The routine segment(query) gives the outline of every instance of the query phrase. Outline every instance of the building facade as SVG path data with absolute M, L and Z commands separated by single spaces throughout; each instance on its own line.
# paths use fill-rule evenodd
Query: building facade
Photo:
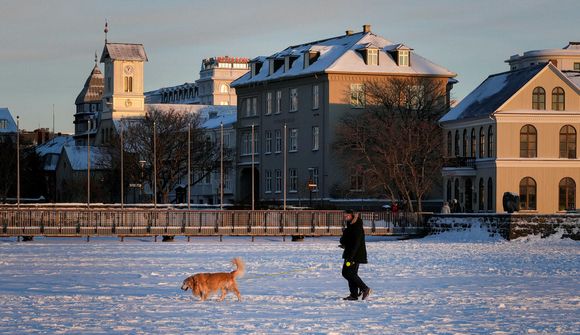
M 447 163 L 443 170 L 445 199 L 456 199 L 462 212 L 503 212 L 503 196 L 506 191 L 520 196 L 519 212 L 552 213 L 574 210 L 579 206 L 575 186 L 580 180 L 580 162 L 577 155 L 577 132 L 580 126 L 580 50 L 577 43 L 570 43 L 565 49 L 530 51 L 521 56 L 512 56 L 508 62 L 512 71 L 491 75 L 446 115 L 440 121 L 446 135 L 446 149 Z
M 147 103 L 199 104 L 208 105 L 236 105 L 237 100 L 235 90 L 229 86 L 233 81 L 248 72 L 249 58 L 223 56 L 225 57 L 214 57 L 203 60 L 199 74 L 200 78 L 193 83 L 185 83 L 181 85 L 166 87 L 145 93 Z
M 88 141 L 94 142 L 98 127 L 97 122 L 99 121 L 103 108 L 102 100 L 104 89 L 104 77 L 97 64 L 97 59 L 95 59 L 95 64 L 81 91 L 78 95 L 75 101 L 76 111 L 74 115 L 74 123 L 75 127 L 74 138 L 78 145 L 87 145 Z
M 332 202 L 364 197 L 359 176 L 360 167 L 345 167 L 337 158 L 332 146 L 335 140 L 335 129 L 344 115 L 364 108 L 364 83 L 371 81 L 378 81 L 396 77 L 427 77 L 441 82 L 448 91 L 452 88 L 448 83 L 456 74 L 425 59 L 403 44 L 392 42 L 372 33 L 369 25 L 365 25 L 362 32 L 347 31 L 345 35 L 289 47 L 268 57 L 256 57 L 250 63 L 250 72 L 232 83 L 238 96 L 237 144 L 237 200 L 246 204 L 251 201 L 252 180 L 254 180 L 255 200 L 270 204 L 281 204 L 285 200 L 294 205 L 309 206 L 311 197 L 315 206 Z

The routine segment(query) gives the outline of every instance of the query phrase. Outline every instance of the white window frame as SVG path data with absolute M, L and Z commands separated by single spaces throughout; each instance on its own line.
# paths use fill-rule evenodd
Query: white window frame
M 290 90 L 290 112 L 294 112 L 298 111 L 298 92 L 297 88 L 293 88 L 291 89 Z
M 408 50 L 399 50 L 398 53 L 398 66 L 410 66 L 410 51 Z
M 312 190 L 312 192 L 318 192 L 319 190 L 319 172 L 318 167 L 313 167 L 308 169 L 309 170 L 309 174 L 310 180 L 311 180 L 317 185 L 315 189 Z
M 272 134 L 271 130 L 266 130 L 265 133 L 265 154 L 271 154 L 272 150 Z
M 246 98 L 245 101 L 246 108 L 245 109 L 245 116 L 248 117 L 251 115 L 251 98 Z
M 378 49 L 370 48 L 371 49 L 367 49 L 367 65 L 375 65 L 375 66 L 379 65 L 379 51 Z
M 289 193 L 296 193 L 298 190 L 298 178 L 297 169 L 295 168 L 289 168 Z
M 257 114 L 257 97 L 254 97 L 250 100 L 252 100 L 252 116 L 256 116 Z
M 265 193 L 272 193 L 272 170 L 266 170 L 265 173 Z
M 272 113 L 272 92 L 267 92 L 267 102 L 266 115 L 271 115 Z
M 319 143 L 320 135 L 320 130 L 319 126 L 313 126 L 312 129 L 312 151 L 318 151 L 319 149 L 320 141 Z
M 312 90 L 312 95 L 313 99 L 312 104 L 312 109 L 315 110 L 319 109 L 320 104 L 319 85 L 313 85 Z
M 280 169 L 276 169 L 275 172 L 275 193 L 281 193 L 282 191 L 282 172 Z
M 350 100 L 351 106 L 354 108 L 364 108 L 365 104 L 364 88 L 364 84 L 356 83 L 352 84 L 350 84 L 350 94 L 351 92 Z
M 275 153 L 281 153 L 282 149 L 282 136 L 281 131 L 280 129 L 276 129 L 274 133 L 275 137 Z
M 276 109 L 275 114 L 280 114 L 282 110 L 282 92 L 283 91 L 279 90 L 276 93 Z
M 289 134 L 290 132 L 289 139 L 289 146 L 288 151 L 291 152 L 297 152 L 298 150 L 298 129 L 296 128 L 291 128 Z

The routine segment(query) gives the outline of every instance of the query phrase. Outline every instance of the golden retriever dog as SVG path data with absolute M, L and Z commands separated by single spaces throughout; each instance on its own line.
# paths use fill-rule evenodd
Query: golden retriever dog
M 241 258 L 233 258 L 232 263 L 237 267 L 234 271 L 227 273 L 228 272 L 212 273 L 201 273 L 191 276 L 184 280 L 181 289 L 185 291 L 191 288 L 193 296 L 197 296 L 200 297 L 201 301 L 205 301 L 210 295 L 218 290 L 221 290 L 221 295 L 219 301 L 223 300 L 229 291 L 233 291 L 236 295 L 239 301 L 241 301 L 241 296 L 237 286 L 236 277 L 244 275 L 245 265 Z

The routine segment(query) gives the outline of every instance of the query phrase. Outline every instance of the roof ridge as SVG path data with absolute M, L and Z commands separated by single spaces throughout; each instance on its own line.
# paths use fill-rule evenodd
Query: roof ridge
M 343 38 L 356 35 L 359 34 L 373 34 L 371 33 L 357 32 L 359 33 L 354 33 L 350 35 L 340 35 L 328 38 L 310 42 L 287 47 L 285 50 L 292 48 L 296 48 L 304 46 L 311 45 L 328 41 L 334 39 Z

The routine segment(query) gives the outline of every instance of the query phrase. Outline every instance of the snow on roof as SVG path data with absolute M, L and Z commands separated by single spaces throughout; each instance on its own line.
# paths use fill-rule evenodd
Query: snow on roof
M 64 146 L 71 146 L 75 144 L 73 136 L 58 136 L 36 147 L 36 152 L 40 157 L 44 156 L 48 154 L 60 154 Z
M 542 64 L 517 70 L 491 75 L 474 90 L 468 95 L 454 108 L 442 117 L 438 122 L 446 122 L 488 116 L 495 112 L 500 106 L 517 92 L 522 87 L 542 70 L 550 64 Z
M 104 89 L 104 76 L 96 64 L 87 79 L 81 91 L 78 95 L 75 101 L 75 105 L 81 104 L 87 102 L 100 102 Z
M 563 71 L 563 73 L 574 85 L 580 89 L 580 71 Z
M 221 123 L 223 123 L 224 127 L 230 126 L 234 124 L 237 120 L 237 113 L 233 112 L 235 113 L 222 113 L 215 117 L 209 119 L 202 124 L 202 128 L 208 129 L 212 129 L 219 128 Z
M 102 63 L 108 58 L 115 60 L 127 60 L 146 61 L 148 60 L 143 46 L 142 44 L 116 43 L 106 43 L 103 50 L 100 61 Z
M 389 50 L 400 48 L 403 44 L 396 44 L 372 33 L 359 32 L 351 35 L 344 35 L 323 40 L 290 47 L 268 57 L 261 56 L 254 58 L 252 62 L 262 62 L 262 67 L 253 77 L 250 71 L 233 82 L 231 86 L 234 87 L 259 82 L 305 75 L 323 72 L 329 73 L 334 72 L 347 72 L 381 74 L 416 74 L 454 77 L 456 74 L 412 52 L 410 58 L 410 66 L 398 66 Z M 364 60 L 360 49 L 368 46 L 379 47 L 379 65 L 367 65 Z M 287 72 L 282 65 L 274 73 L 270 74 L 270 67 L 274 60 L 281 60 L 287 56 L 296 56 Z M 310 50 L 320 52 L 318 59 L 305 68 L 304 63 L 304 58 Z
M 0 121 L 6 120 L 6 123 L 5 128 L 3 124 L 5 122 L 0 123 L 0 133 L 16 133 L 17 131 L 17 126 L 8 108 L 0 107 Z
M 87 146 L 63 146 L 63 154 L 65 154 L 69 161 L 72 169 L 77 171 L 82 170 L 87 170 L 88 163 L 87 158 Z M 89 150 L 90 152 L 91 169 L 98 170 L 109 169 L 111 166 L 111 157 L 106 148 L 100 147 L 95 147 L 91 146 Z

